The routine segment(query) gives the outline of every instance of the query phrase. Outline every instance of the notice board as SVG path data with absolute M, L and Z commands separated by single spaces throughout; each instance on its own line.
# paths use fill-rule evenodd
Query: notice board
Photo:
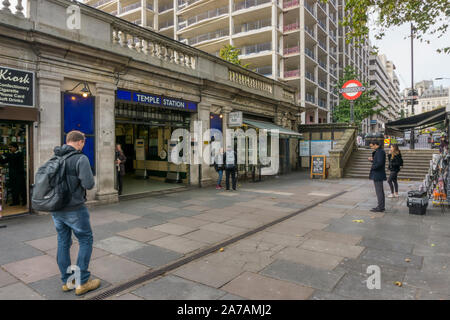
M 323 176 L 321 177 L 325 178 L 326 162 L 326 156 L 322 155 L 313 155 L 311 161 L 311 178 L 316 175 Z

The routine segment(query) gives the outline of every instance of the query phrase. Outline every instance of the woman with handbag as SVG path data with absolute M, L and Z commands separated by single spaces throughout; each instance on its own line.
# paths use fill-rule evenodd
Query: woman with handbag
M 388 157 L 390 174 L 388 181 L 391 190 L 391 194 L 387 196 L 390 198 L 399 197 L 398 192 L 398 186 L 397 177 L 400 170 L 400 167 L 403 166 L 403 161 L 401 153 L 397 144 L 392 144 L 390 148 L 390 153 Z

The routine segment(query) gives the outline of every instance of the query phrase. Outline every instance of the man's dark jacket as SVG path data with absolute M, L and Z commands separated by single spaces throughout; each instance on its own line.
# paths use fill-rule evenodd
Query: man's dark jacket
M 377 149 L 377 150 L 372 153 L 372 159 L 373 157 L 372 165 L 369 177 L 369 179 L 376 181 L 382 181 L 387 180 L 385 171 L 386 155 L 384 150 L 380 148 Z
M 66 175 L 72 197 L 68 205 L 60 211 L 75 211 L 83 207 L 86 200 L 86 191 L 94 188 L 95 182 L 89 160 L 85 154 L 79 152 L 66 159 Z M 56 156 L 62 156 L 76 150 L 76 149 L 68 145 L 64 145 L 61 147 L 55 147 L 54 152 Z
M 11 180 L 25 177 L 24 158 L 24 156 L 22 152 L 16 151 L 18 152 L 12 153 L 6 153 L 0 161 L 0 163 L 8 163 L 9 173 L 10 178 L 11 176 Z

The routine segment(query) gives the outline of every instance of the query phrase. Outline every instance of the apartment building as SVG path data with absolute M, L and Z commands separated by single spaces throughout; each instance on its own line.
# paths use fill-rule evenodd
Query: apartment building
M 402 105 L 399 86 L 399 81 L 395 71 L 395 66 L 393 62 L 388 60 L 384 54 L 379 55 L 371 54 L 369 58 L 369 80 L 370 88 L 374 90 L 374 95 L 379 97 L 379 105 L 376 109 L 385 108 L 380 114 L 374 115 L 363 121 L 362 131 L 366 133 L 369 132 L 377 132 L 384 131 L 385 123 L 400 118 Z
M 335 89 L 339 74 L 348 65 L 353 65 L 361 75 L 361 80 L 367 80 L 368 70 L 368 52 L 365 47 L 357 48 L 351 44 L 346 45 L 344 39 L 344 29 L 340 30 L 338 40 L 338 18 L 344 14 L 344 0 L 330 0 L 325 4 L 317 0 L 100 0 L 85 0 L 87 4 L 143 26 L 217 56 L 225 45 L 230 44 L 240 49 L 242 64 L 249 64 L 249 69 L 274 79 L 284 81 L 298 90 L 298 100 L 306 111 L 301 114 L 302 123 L 325 123 L 330 121 L 332 109 L 338 102 L 339 97 Z

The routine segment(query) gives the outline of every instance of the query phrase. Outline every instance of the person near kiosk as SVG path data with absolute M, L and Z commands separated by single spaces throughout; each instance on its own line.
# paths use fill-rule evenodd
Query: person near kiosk
M 385 212 L 385 196 L 384 191 L 383 184 L 386 179 L 385 165 L 386 161 L 386 155 L 385 151 L 381 147 L 382 142 L 377 140 L 370 143 L 370 146 L 373 151 L 372 156 L 367 159 L 372 163 L 369 178 L 374 181 L 374 183 L 378 204 L 378 206 L 369 211 L 374 212 Z
M 118 194 L 121 195 L 123 190 L 123 177 L 125 174 L 125 168 L 126 156 L 125 156 L 123 151 L 122 150 L 121 144 L 116 144 L 115 162 L 116 166 L 116 172 L 118 184 Z
M 20 197 L 22 201 L 22 206 L 27 204 L 26 178 L 24 162 L 24 157 L 23 153 L 19 149 L 17 143 L 13 142 L 9 144 L 9 153 L 4 154 L 0 159 L 0 164 L 8 164 L 9 174 L 9 187 L 11 191 L 12 195 L 12 201 L 11 206 L 15 206 L 20 205 Z
M 226 180 L 226 190 L 230 190 L 230 177 L 231 175 L 232 185 L 232 189 L 236 191 L 236 179 L 237 161 L 237 157 L 236 152 L 232 149 L 231 145 L 230 147 L 227 147 L 227 151 L 224 153 L 223 162 L 225 164 Z

